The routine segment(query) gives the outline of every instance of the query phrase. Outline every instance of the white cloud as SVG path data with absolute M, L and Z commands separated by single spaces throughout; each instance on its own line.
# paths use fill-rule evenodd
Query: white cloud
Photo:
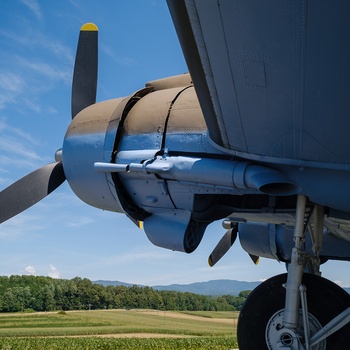
M 4 108 L 7 104 L 15 102 L 19 95 L 23 92 L 25 85 L 24 80 L 18 75 L 8 72 L 1 72 L 0 75 L 0 110 Z
M 99 48 L 104 55 L 108 56 L 115 61 L 119 65 L 128 67 L 137 65 L 137 61 L 132 58 L 126 56 L 122 56 L 118 55 L 109 47 L 107 45 L 101 44 Z
M 14 42 L 21 46 L 29 47 L 31 49 L 44 49 L 45 52 L 53 54 L 55 59 L 59 62 L 63 62 L 73 66 L 75 58 L 75 54 L 71 47 L 65 45 L 60 41 L 55 38 L 50 37 L 43 33 L 34 29 L 35 28 L 29 28 L 25 33 L 22 31 L 18 32 L 2 31 L 1 35 L 6 38 L 12 43 Z
M 66 69 L 68 68 L 63 69 L 59 67 L 54 67 L 46 63 L 40 62 L 36 62 L 28 61 L 22 58 L 19 58 L 20 63 L 32 70 L 43 75 L 48 78 L 54 80 L 60 80 L 65 82 L 66 83 L 71 84 L 72 74 L 72 69 Z
M 94 222 L 94 220 L 92 218 L 88 217 L 82 217 L 78 218 L 75 218 L 66 226 L 75 228 L 80 227 L 86 225 L 88 225 Z
M 3 240 L 10 241 L 15 241 L 22 237 L 26 237 L 30 234 L 32 235 L 45 228 L 45 223 L 43 223 L 41 218 L 35 215 L 31 214 L 27 212 L 17 216 L 13 217 L 9 220 L 1 224 L 0 231 L 0 240 L 3 241 Z
M 18 155 L 19 156 L 24 157 L 27 159 L 36 160 L 40 160 L 41 158 L 37 153 L 25 146 L 26 145 L 15 138 L 11 137 L 5 137 L 0 140 L 0 149 L 3 151 Z
M 24 159 L 29 162 L 33 164 L 35 162 L 39 165 L 42 161 L 42 157 L 37 154 L 34 150 L 28 147 L 23 140 L 19 140 L 13 137 L 2 135 L 0 139 L 0 149 L 3 155 L 5 151 L 6 156 L 13 156 L 16 160 L 20 159 Z
M 51 264 L 50 265 L 50 272 L 48 274 L 49 277 L 57 279 L 61 277 L 59 272 L 56 267 Z
M 21 2 L 31 10 L 38 19 L 41 19 L 42 17 L 42 12 L 39 3 L 35 0 L 21 0 Z
M 31 265 L 30 265 L 25 268 L 25 272 L 29 275 L 35 275 L 36 273 L 35 268 Z
M 9 125 L 4 121 L 0 120 L 0 173 L 9 173 L 8 169 L 18 168 L 31 170 L 39 167 L 51 160 L 41 156 L 34 150 L 40 144 L 39 141 L 22 129 L 13 127 Z M 4 183 L 4 178 L 1 182 Z
M 41 106 L 33 101 L 29 99 L 25 98 L 23 100 L 26 106 L 31 110 L 37 113 L 40 113 L 41 111 Z
M 30 143 L 38 145 L 39 143 L 27 132 L 21 129 L 13 127 L 8 124 L 4 121 L 1 121 L 0 119 L 0 131 L 4 131 L 7 134 L 13 134 L 17 137 L 24 138 L 25 140 L 30 142 Z
M 142 246 L 130 252 L 113 256 L 110 256 L 102 260 L 102 264 L 106 264 L 107 266 L 116 265 L 127 265 L 131 263 L 135 264 L 135 263 L 139 262 L 148 261 L 154 262 L 161 261 L 171 260 L 172 256 L 168 250 L 160 250 L 156 247 L 156 253 L 154 247 L 150 246 Z
M 73 66 L 75 60 L 75 56 L 70 47 L 68 47 L 55 40 L 53 40 L 50 38 L 43 38 L 40 43 L 45 47 L 55 54 L 55 56 L 64 59 L 65 61 Z
M 3 72 L 1 73 L 0 74 L 0 88 L 5 91 L 17 92 L 21 92 L 24 88 L 25 84 L 22 78 L 18 75 L 8 72 Z

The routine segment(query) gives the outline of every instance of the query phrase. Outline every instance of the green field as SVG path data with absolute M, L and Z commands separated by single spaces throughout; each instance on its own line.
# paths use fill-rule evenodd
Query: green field
M 58 313 L 0 314 L 0 350 L 24 349 L 33 350 L 60 349 L 88 350 L 131 349 L 228 349 L 237 348 L 236 329 L 238 313 L 234 312 L 188 312 L 184 313 L 168 311 L 140 310 L 106 310 L 102 311 L 70 311 L 64 315 Z

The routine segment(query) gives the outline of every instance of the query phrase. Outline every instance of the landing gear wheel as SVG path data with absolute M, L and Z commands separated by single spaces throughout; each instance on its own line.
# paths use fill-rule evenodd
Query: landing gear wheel
M 290 333 L 283 331 L 284 309 L 282 309 L 274 314 L 269 321 L 266 327 L 265 340 L 266 338 L 267 348 L 272 349 L 279 348 L 281 344 L 289 349 L 293 344 L 293 339 Z M 318 321 L 313 315 L 309 313 L 309 330 L 311 336 L 315 334 L 322 329 L 322 325 Z M 297 333 L 303 336 L 304 334 L 302 309 L 299 309 L 299 328 L 297 331 Z M 314 346 L 312 350 L 326 350 L 326 341 L 324 340 Z M 304 343 L 304 337 L 301 338 L 302 343 Z
M 282 285 L 287 282 L 287 274 L 282 274 L 273 277 L 260 284 L 255 290 L 251 292 L 242 308 L 238 321 L 237 335 L 240 350 L 250 350 L 254 349 L 265 350 L 271 350 L 275 348 L 267 345 L 267 338 L 271 339 L 274 335 L 273 325 L 283 320 L 283 312 L 285 301 L 285 289 Z M 350 306 L 350 295 L 340 287 L 327 279 L 314 275 L 304 273 L 303 282 L 307 289 L 307 297 L 310 325 L 312 332 L 317 331 L 321 324 L 323 326 L 343 311 Z M 324 349 L 331 350 L 345 350 L 349 349 L 350 322 L 348 324 L 326 339 L 325 343 L 321 342 L 318 347 L 314 346 L 318 350 Z

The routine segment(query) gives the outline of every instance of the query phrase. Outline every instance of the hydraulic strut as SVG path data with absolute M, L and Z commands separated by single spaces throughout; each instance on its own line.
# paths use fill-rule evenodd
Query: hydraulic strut
M 287 347 L 289 349 L 298 349 L 309 350 L 324 340 L 329 336 L 350 322 L 350 307 L 345 310 L 323 327 L 315 334 L 311 336 L 310 331 L 310 322 L 308 310 L 306 294 L 307 292 L 306 288 L 302 283 L 302 279 L 304 270 L 307 266 L 312 273 L 320 275 L 319 268 L 319 253 L 322 247 L 322 240 L 324 217 L 324 207 L 320 205 L 315 204 L 313 212 L 309 214 L 308 220 L 313 214 L 313 223 L 305 222 L 306 212 L 306 197 L 302 195 L 298 195 L 297 201 L 295 227 L 294 232 L 294 239 L 295 245 L 292 251 L 291 263 L 289 264 L 287 280 L 285 287 L 286 291 L 285 306 L 283 317 L 283 330 L 280 334 L 280 343 L 283 346 L 278 349 L 286 349 L 287 338 L 291 347 Z M 305 240 L 305 235 L 307 225 L 311 235 L 313 245 L 313 249 L 315 256 L 311 256 L 305 253 L 303 249 L 303 244 Z M 300 311 L 299 312 L 300 303 L 304 333 L 300 334 Z M 302 338 L 304 338 L 303 344 L 300 343 Z
M 284 320 L 283 324 L 285 328 L 295 331 L 298 327 L 299 317 L 300 292 L 299 287 L 301 286 L 304 267 L 301 255 L 302 249 L 302 245 L 305 239 L 304 223 L 306 204 L 306 197 L 302 195 L 298 195 L 297 201 L 295 226 L 294 233 L 294 237 L 295 245 L 292 251 L 291 262 L 288 267 L 288 274 L 287 281 L 285 285 L 286 293 L 284 316 Z

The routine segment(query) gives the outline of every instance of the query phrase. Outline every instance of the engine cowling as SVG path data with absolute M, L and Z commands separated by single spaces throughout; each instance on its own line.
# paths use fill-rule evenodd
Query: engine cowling
M 94 169 L 94 163 L 97 161 L 110 161 L 114 145 L 106 144 L 106 136 L 111 118 L 123 99 L 120 98 L 106 101 L 89 106 L 75 116 L 70 125 L 65 136 L 62 152 L 62 160 L 65 174 L 68 182 L 72 190 L 80 199 L 88 204 L 101 209 L 118 212 L 124 212 L 115 191 L 111 191 L 110 183 L 113 183 L 110 174 L 102 173 L 97 173 Z M 116 129 L 108 132 L 115 134 L 110 136 L 115 138 Z
M 123 212 L 135 222 L 143 221 L 146 234 L 152 243 L 165 248 L 191 253 L 198 247 L 208 223 L 230 214 L 230 203 L 225 199 L 223 203 L 220 198 L 231 195 L 238 196 L 245 194 L 289 195 L 298 192 L 298 187 L 278 171 L 236 159 L 215 147 L 209 138 L 204 118 L 193 85 L 183 85 L 189 82 L 189 75 L 154 82 L 130 96 L 98 103 L 88 107 L 79 113 L 73 120 L 67 131 L 63 146 L 62 159 L 65 173 L 70 186 L 77 196 L 90 205 L 109 211 Z
M 147 158 L 153 157 L 163 149 L 169 147 L 175 152 L 185 152 L 189 150 L 200 153 L 213 149 L 206 137 L 206 126 L 193 87 L 181 86 L 189 81 L 189 75 L 178 79 L 156 82 L 126 98 L 116 99 L 95 104 L 83 110 L 72 120 L 65 137 L 62 153 L 62 159 L 68 183 L 76 195 L 87 204 L 106 210 L 126 213 L 131 219 L 144 221 L 145 233 L 154 244 L 174 250 L 192 252 L 198 245 L 208 223 L 200 223 L 191 217 L 194 193 L 181 203 L 174 203 L 166 184 L 153 175 L 140 176 L 136 179 L 110 172 L 99 172 L 94 169 L 94 164 L 100 162 L 112 164 L 128 161 L 122 158 L 125 153 L 132 154 L 131 161 L 140 163 Z M 153 84 L 160 90 L 154 91 Z

